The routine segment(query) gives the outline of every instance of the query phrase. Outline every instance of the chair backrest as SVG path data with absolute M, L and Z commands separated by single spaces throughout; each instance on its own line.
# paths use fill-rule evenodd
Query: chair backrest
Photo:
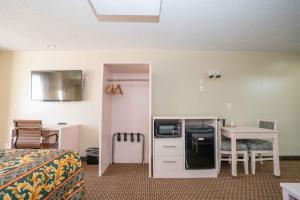
M 275 121 L 263 120 L 259 120 L 258 122 L 258 126 L 259 128 L 263 128 L 272 130 L 276 130 L 277 128 L 277 122 Z
M 41 128 L 42 126 L 42 121 L 40 120 L 14 120 L 14 124 L 15 128 Z
M 42 121 L 40 120 L 14 120 L 14 122 L 16 137 L 14 144 L 15 148 L 31 148 L 35 149 L 37 148 L 41 148 L 42 142 Z
M 29 148 L 33 148 L 33 149 L 37 148 L 41 148 L 42 142 L 42 130 L 38 128 L 34 129 L 35 128 L 17 128 L 16 131 L 16 135 L 15 148 L 22 148 L 20 149 Z

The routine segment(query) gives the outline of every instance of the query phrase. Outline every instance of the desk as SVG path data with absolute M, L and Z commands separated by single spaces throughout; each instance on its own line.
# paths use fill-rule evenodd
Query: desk
M 236 145 L 236 140 L 239 139 L 271 139 L 273 144 L 273 157 L 274 175 L 276 176 L 280 176 L 279 158 L 278 145 L 278 132 L 277 130 L 273 130 L 255 127 L 239 126 L 235 127 L 222 127 L 221 129 L 222 135 L 231 139 L 231 147 L 232 159 L 232 176 L 237 176 L 237 166 Z
M 291 196 L 292 197 L 296 199 L 299 200 L 300 200 L 300 183 L 280 183 L 280 185 L 282 188 L 283 196 L 283 200 L 289 200 Z
M 72 150 L 76 152 L 79 152 L 80 149 L 79 148 L 80 125 L 68 125 L 70 124 L 65 125 L 45 124 L 42 129 L 44 130 L 42 131 L 49 132 L 58 133 L 58 149 L 61 149 Z M 13 138 L 13 132 L 14 128 L 10 128 L 9 137 L 9 146 L 10 150 L 12 148 Z

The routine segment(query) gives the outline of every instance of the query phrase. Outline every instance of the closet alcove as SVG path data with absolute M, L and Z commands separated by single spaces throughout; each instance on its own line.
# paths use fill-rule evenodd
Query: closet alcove
M 101 109 L 101 117 L 99 141 L 99 147 L 100 151 L 99 160 L 99 175 L 101 176 L 111 164 L 128 163 L 142 164 L 142 158 L 144 158 L 144 163 L 150 166 L 151 158 L 149 154 L 149 147 L 151 128 L 151 66 L 148 64 L 131 64 L 121 63 L 113 64 L 103 64 L 102 94 Z M 144 152 L 142 149 L 142 139 L 138 140 L 137 132 L 143 134 L 145 139 L 144 148 Z M 117 133 L 121 133 L 119 137 L 114 137 L 112 136 Z M 123 133 L 127 133 L 127 142 L 126 140 Z M 132 142 L 131 133 L 134 133 Z M 151 174 L 151 170 L 149 170 L 149 177 Z M 115 144 L 113 148 L 113 138 Z

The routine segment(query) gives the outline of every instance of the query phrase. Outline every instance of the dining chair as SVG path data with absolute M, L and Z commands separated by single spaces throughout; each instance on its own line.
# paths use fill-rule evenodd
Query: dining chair
M 221 124 L 222 123 L 218 122 L 218 147 L 219 151 L 218 156 L 219 156 L 218 163 L 218 172 L 220 175 L 221 163 L 223 161 L 228 161 L 230 164 L 232 160 L 231 147 L 231 141 L 225 137 L 224 138 L 221 134 Z M 247 144 L 243 143 L 243 141 L 237 141 L 236 144 L 237 161 L 242 161 L 244 165 L 244 170 L 246 175 L 250 174 L 249 173 L 248 163 L 249 157 L 248 152 L 248 148 Z
M 48 143 L 44 143 L 44 141 L 49 141 L 49 138 L 54 137 L 52 136 L 56 137 L 55 140 L 55 144 L 54 142 L 53 147 L 58 141 L 58 135 L 56 134 L 49 134 L 45 136 L 43 136 L 42 124 L 42 120 L 14 120 L 14 124 L 15 128 L 14 129 L 15 135 L 13 143 L 13 146 L 18 149 L 29 149 L 27 148 L 33 149 L 50 148 L 53 146 Z
M 260 139 L 256 139 L 254 140 L 246 140 L 246 141 L 249 151 L 251 158 L 251 168 L 252 174 L 255 174 L 256 166 L 256 162 L 259 161 L 262 165 L 263 163 L 263 161 L 272 160 L 273 160 L 273 145 L 271 141 Z M 277 128 L 277 121 L 260 120 L 258 122 L 258 127 L 272 130 L 276 130 Z

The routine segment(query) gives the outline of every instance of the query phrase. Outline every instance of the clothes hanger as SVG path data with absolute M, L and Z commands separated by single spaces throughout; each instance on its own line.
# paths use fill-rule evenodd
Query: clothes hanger
M 115 94 L 118 94 L 123 95 L 123 92 L 120 84 L 118 84 L 114 89 Z
M 108 94 L 115 94 L 115 88 L 112 84 L 108 84 L 105 89 L 105 92 Z

